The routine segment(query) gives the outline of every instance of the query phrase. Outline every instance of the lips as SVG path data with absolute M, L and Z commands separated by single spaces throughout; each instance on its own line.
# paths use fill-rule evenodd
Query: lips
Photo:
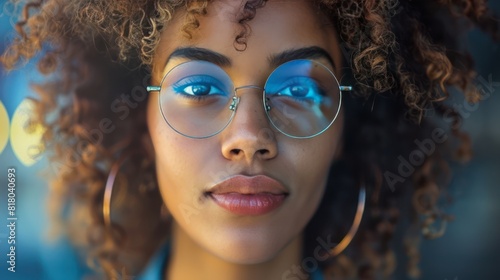
M 241 215 L 262 215 L 270 212 L 282 205 L 288 194 L 286 188 L 278 181 L 267 176 L 261 175 L 250 177 L 241 175 L 237 175 L 221 182 L 211 188 L 207 191 L 207 195 L 219 206 L 228 211 L 234 214 Z

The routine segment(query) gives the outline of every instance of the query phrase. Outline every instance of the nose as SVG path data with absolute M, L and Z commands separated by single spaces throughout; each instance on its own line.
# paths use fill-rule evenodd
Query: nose
M 230 160 L 243 160 L 250 164 L 256 160 L 268 160 L 276 157 L 278 153 L 278 149 L 274 131 L 270 128 L 270 124 L 264 110 L 262 99 L 262 89 L 252 88 L 240 88 L 237 92 L 237 96 L 241 96 L 233 119 L 227 128 L 221 133 L 222 141 L 221 147 L 223 156 Z

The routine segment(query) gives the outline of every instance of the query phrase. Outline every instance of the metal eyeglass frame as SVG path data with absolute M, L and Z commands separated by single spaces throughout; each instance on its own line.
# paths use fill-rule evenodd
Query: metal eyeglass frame
M 215 132 L 206 136 L 192 136 L 184 133 L 175 128 L 167 119 L 160 104 L 161 86 L 168 75 L 176 68 L 184 63 L 175 66 L 167 72 L 158 86 L 152 85 L 146 86 L 146 91 L 151 92 L 158 91 L 158 106 L 166 123 L 177 133 L 191 139 L 204 139 L 212 137 L 223 131 L 232 121 L 236 112 L 240 99 L 237 95 L 237 91 L 241 89 L 252 88 L 262 90 L 263 103 L 267 118 L 274 128 L 286 136 L 296 139 L 308 139 L 319 135 L 326 131 L 335 121 L 341 109 L 342 97 L 342 91 L 352 91 L 352 86 L 341 86 L 333 72 L 321 63 L 314 61 L 314 63 L 317 63 L 323 66 L 331 75 L 339 86 L 339 105 L 335 116 L 329 124 L 322 130 L 312 135 L 306 136 L 297 136 L 289 134 L 280 129 L 271 119 L 271 117 L 268 112 L 272 109 L 267 103 L 265 89 L 261 87 L 253 85 L 247 85 L 238 87 L 234 87 L 233 92 L 234 94 L 231 103 L 228 108 L 229 110 L 233 111 L 230 118 L 222 128 Z M 274 71 L 269 74 L 265 84 L 267 84 L 269 79 L 279 66 Z M 230 79 L 233 85 L 232 79 Z M 287 63 L 292 61 L 288 61 Z

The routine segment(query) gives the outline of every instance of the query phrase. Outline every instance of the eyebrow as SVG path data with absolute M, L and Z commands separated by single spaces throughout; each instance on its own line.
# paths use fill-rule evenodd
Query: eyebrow
M 201 60 L 210 62 L 218 65 L 222 67 L 225 66 L 229 66 L 232 64 L 231 59 L 221 54 L 211 50 L 203 48 L 191 47 L 182 47 L 177 49 L 171 53 L 167 60 L 165 65 L 167 65 L 171 58 L 183 58 L 191 60 Z
M 329 61 L 334 68 L 336 66 L 334 61 L 328 52 L 323 48 L 315 46 L 308 47 L 293 49 L 289 49 L 269 56 L 268 60 L 271 66 L 276 67 L 288 61 L 299 59 L 316 59 L 323 58 Z M 208 49 L 195 47 L 180 47 L 173 51 L 167 59 L 165 65 L 167 65 L 172 58 L 182 58 L 192 60 L 201 60 L 210 62 L 218 65 L 222 67 L 231 66 L 232 62 L 230 58 L 222 54 Z
M 289 61 L 299 59 L 318 59 L 323 58 L 329 61 L 334 68 L 336 65 L 334 61 L 328 52 L 324 49 L 320 47 L 314 46 L 310 46 L 312 47 L 307 47 L 295 49 L 289 49 L 277 54 L 271 55 L 268 59 L 270 63 L 273 67 L 277 67 L 282 64 Z

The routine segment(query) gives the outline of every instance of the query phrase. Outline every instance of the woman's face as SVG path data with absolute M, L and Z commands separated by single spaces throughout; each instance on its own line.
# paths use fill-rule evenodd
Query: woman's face
M 341 113 L 332 126 L 322 134 L 310 139 L 293 139 L 277 131 L 269 122 L 262 103 L 262 91 L 254 88 L 246 88 L 238 92 L 241 98 L 232 122 L 220 134 L 204 139 L 191 139 L 177 133 L 165 122 L 159 109 L 157 92 L 152 93 L 148 106 L 148 125 L 154 146 L 159 185 L 165 204 L 181 230 L 198 245 L 209 253 L 231 262 L 246 264 L 260 263 L 272 259 L 294 242 L 300 242 L 301 233 L 317 208 L 323 195 L 330 166 L 339 149 L 343 121 Z M 255 18 L 248 22 L 252 32 L 247 38 L 247 48 L 243 51 L 235 50 L 235 37 L 241 29 L 236 17 L 240 11 L 240 1 L 216 1 L 209 6 L 207 16 L 198 16 L 200 27 L 191 31 L 192 38 L 187 38 L 181 30 L 185 20 L 183 11 L 178 11 L 164 29 L 154 62 L 153 83 L 158 85 L 162 78 L 170 69 L 184 62 L 193 60 L 192 55 L 170 56 L 176 49 L 194 47 L 204 49 L 224 57 L 230 62 L 222 66 L 236 86 L 252 85 L 263 87 L 266 80 L 275 67 L 268 59 L 300 48 L 319 47 L 327 52 L 335 66 L 324 55 L 316 54 L 305 57 L 322 63 L 339 76 L 340 54 L 335 30 L 308 1 L 271 1 L 257 11 Z M 211 60 L 205 53 L 197 58 Z M 214 185 L 219 187 L 214 195 Z

